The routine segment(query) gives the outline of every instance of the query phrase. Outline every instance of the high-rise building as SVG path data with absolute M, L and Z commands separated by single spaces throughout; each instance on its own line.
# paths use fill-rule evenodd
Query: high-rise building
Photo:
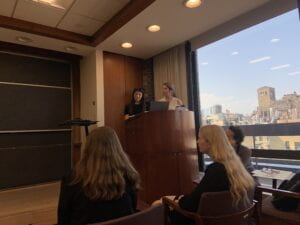
M 258 98 L 259 108 L 269 108 L 276 99 L 275 96 L 275 89 L 271 87 L 263 86 L 265 87 L 262 87 L 257 90 Z
M 262 87 L 257 90 L 258 100 L 258 104 L 259 104 L 258 108 L 258 112 L 259 116 L 262 120 L 261 122 L 270 122 L 271 118 L 270 113 L 270 109 L 273 104 L 276 100 L 275 95 L 275 89 L 271 87 L 263 86 L 265 87 Z
M 217 114 L 222 113 L 222 106 L 220 105 L 215 105 L 211 107 L 211 114 Z

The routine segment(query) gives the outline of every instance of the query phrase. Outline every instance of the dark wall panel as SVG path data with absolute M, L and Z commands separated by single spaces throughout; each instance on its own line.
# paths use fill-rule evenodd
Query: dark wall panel
M 44 85 L 55 86 L 70 87 L 70 64 L 60 62 L 52 61 L 45 59 L 31 57 L 18 55 L 14 55 L 6 53 L 0 53 L 0 81 L 5 82 L 9 82 L 24 83 Z
M 3 148 L 19 148 L 24 146 L 28 147 L 29 146 L 38 146 L 55 145 L 70 144 L 71 142 L 71 131 L 62 131 L 60 132 L 48 132 L 20 133 L 0 133 L 0 149 Z
M 46 129 L 55 129 L 60 128 L 58 123 L 71 119 L 71 91 L 63 89 L 46 88 L 10 85 L 0 84 L 0 104 L 1 108 L 0 117 L 0 130 L 23 130 Z
M 59 124 L 72 118 L 71 64 L 45 59 L 10 54 L 4 53 L 0 53 L 0 163 L 0 188 L 8 188 L 34 184 L 61 179 L 62 176 L 69 172 L 71 165 L 71 132 L 62 130 L 69 127 L 61 127 Z M 41 132 L 31 130 L 45 130 Z M 46 85 L 41 87 L 33 85 Z
M 53 180 L 61 179 L 62 175 L 67 173 L 70 169 L 70 145 L 58 146 L 52 145 L 54 146 L 34 147 L 26 147 L 10 149 L 0 149 L 0 188 L 6 188 L 25 185 L 28 185 L 36 183 L 47 182 Z

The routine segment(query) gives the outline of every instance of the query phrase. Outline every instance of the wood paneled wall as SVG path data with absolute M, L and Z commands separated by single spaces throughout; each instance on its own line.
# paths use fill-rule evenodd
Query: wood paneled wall
M 124 112 L 125 105 L 130 102 L 133 89 L 138 87 L 142 87 L 142 60 L 135 58 L 116 54 L 107 52 L 104 52 L 103 56 L 104 64 L 104 85 L 105 119 L 105 125 L 109 126 L 115 129 L 118 134 L 124 147 L 125 139 Z
M 125 85 L 125 99 L 126 103 L 131 102 L 132 92 L 134 88 L 142 87 L 142 61 L 138 59 L 131 57 L 125 57 L 124 60 L 124 65 Z

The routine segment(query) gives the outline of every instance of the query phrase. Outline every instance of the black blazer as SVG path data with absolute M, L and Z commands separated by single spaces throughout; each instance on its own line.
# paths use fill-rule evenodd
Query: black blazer
M 139 104 L 131 103 L 127 104 L 125 107 L 124 111 L 124 115 L 128 115 L 127 114 L 131 116 L 132 115 L 134 115 L 142 113 L 145 111 L 149 110 L 149 104 L 145 102 L 143 102 Z
M 83 225 L 91 223 L 101 222 L 131 214 L 136 211 L 137 201 L 137 194 L 130 182 L 126 178 L 126 189 L 124 195 L 120 199 L 107 201 L 100 200 L 92 201 L 87 198 L 83 192 L 81 187 L 79 184 L 73 185 L 69 185 L 71 180 L 71 176 L 67 176 L 62 179 L 61 186 L 58 208 L 58 225 Z
M 197 186 L 191 193 L 184 196 L 179 200 L 179 206 L 187 211 L 196 212 L 198 208 L 199 204 L 201 200 L 201 195 L 205 192 L 212 192 L 229 191 L 230 185 L 227 174 L 226 170 L 223 164 L 215 162 L 208 166 L 205 172 L 205 175 Z M 173 211 L 170 216 L 173 224 L 192 224 L 192 221 L 188 219 Z

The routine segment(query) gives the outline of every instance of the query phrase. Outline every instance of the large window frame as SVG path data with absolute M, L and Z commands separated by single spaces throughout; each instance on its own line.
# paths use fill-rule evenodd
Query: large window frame
M 294 1 L 271 1 L 260 7 L 231 20 L 212 29 L 190 40 L 190 41 L 187 45 L 187 61 L 188 79 L 189 101 L 193 103 L 189 105 L 189 109 L 194 110 L 195 114 L 196 131 L 198 134 L 198 130 L 201 126 L 201 105 L 200 98 L 201 92 L 198 81 L 199 77 L 198 71 L 196 50 L 207 45 L 217 41 L 242 30 L 285 13 L 298 7 L 299 19 L 300 21 L 300 0 Z M 259 136 L 289 136 L 300 135 L 300 123 L 290 123 L 288 124 L 270 124 L 248 125 L 240 126 L 246 136 L 250 136 L 254 137 Z M 296 150 L 278 150 L 270 149 L 266 150 L 252 148 L 252 157 L 274 159 L 300 160 L 300 151 Z M 205 167 L 203 156 L 199 151 L 199 170 L 203 171 Z M 225 130 L 228 127 L 224 127 Z

